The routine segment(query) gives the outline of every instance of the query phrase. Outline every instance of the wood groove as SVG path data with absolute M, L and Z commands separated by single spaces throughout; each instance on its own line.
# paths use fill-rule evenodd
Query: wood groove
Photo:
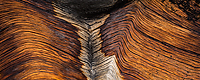
M 0 80 L 78 80 L 181 80 L 188 79 L 199 80 L 200 78 L 200 24 L 197 14 L 193 14 L 192 11 L 197 13 L 200 8 L 197 2 L 190 0 L 186 1 L 182 0 L 134 0 L 124 6 L 101 15 L 93 17 L 94 16 L 83 18 L 83 15 L 80 19 L 76 14 L 64 12 L 63 7 L 58 7 L 57 4 L 48 0 L 0 0 Z
M 81 69 L 85 75 L 86 75 L 88 80 L 94 80 L 111 79 L 118 80 L 120 79 L 119 72 L 115 71 L 117 70 L 117 67 L 115 61 L 116 60 L 114 56 L 107 57 L 103 55 L 105 54 L 103 53 L 101 53 L 101 43 L 102 43 L 100 35 L 100 29 L 99 29 L 102 24 L 103 24 L 105 20 L 108 16 L 102 17 L 102 19 L 92 21 L 88 20 L 82 20 L 82 21 L 70 18 L 67 18 L 71 16 L 68 14 L 62 14 L 64 15 L 58 14 L 63 12 L 59 11 L 61 10 L 57 10 L 55 7 L 55 12 L 59 12 L 56 16 L 60 18 L 65 20 L 78 28 L 80 30 L 76 33 L 80 36 L 79 40 L 81 43 L 82 48 L 80 57 L 79 57 L 82 61 L 83 65 L 84 64 Z M 67 17 L 62 17 L 65 16 Z M 110 71 L 112 72 L 109 72 Z

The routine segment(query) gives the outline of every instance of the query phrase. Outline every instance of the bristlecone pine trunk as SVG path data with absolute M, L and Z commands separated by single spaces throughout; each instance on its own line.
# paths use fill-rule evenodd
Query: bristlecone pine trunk
M 101 12 L 101 16 L 86 18 L 77 18 L 76 14 L 65 12 L 63 8 L 58 6 L 52 1 L 56 0 L 0 0 L 0 80 L 200 80 L 200 0 L 123 0 L 128 2 L 118 7 L 110 8 L 109 11 Z

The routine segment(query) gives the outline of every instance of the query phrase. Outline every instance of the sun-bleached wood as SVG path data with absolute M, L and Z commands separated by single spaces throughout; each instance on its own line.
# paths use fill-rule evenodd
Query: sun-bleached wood
M 72 17 L 68 14 L 55 7 L 55 10 L 54 10 L 57 14 L 55 16 L 68 22 L 79 29 L 77 32 L 77 33 L 81 38 L 77 39 L 80 41 L 81 45 L 81 55 L 78 57 L 80 58 L 82 63 L 84 64 L 81 69 L 82 70 L 84 75 L 86 76 L 88 80 L 121 80 L 121 76 L 117 65 L 117 61 L 115 55 L 111 56 L 105 56 L 105 53 L 102 53 L 101 50 L 102 44 L 101 46 L 102 41 L 100 35 L 100 26 L 102 26 L 107 18 L 110 16 L 108 15 L 106 15 L 98 19 L 90 20 L 85 20 L 81 19 L 77 20 L 76 18 Z

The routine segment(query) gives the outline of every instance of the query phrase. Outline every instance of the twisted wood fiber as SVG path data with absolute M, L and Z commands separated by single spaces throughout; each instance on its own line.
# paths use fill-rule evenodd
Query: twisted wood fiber
M 101 28 L 102 39 L 103 41 L 102 45 L 102 50 L 107 56 L 115 55 L 117 56 L 118 64 L 121 74 L 125 80 L 141 79 L 152 80 L 160 80 L 164 79 L 171 80 L 180 80 L 189 79 L 199 80 L 200 78 L 200 38 L 199 34 L 200 30 L 200 25 L 199 21 L 194 22 L 186 20 L 183 16 L 187 16 L 185 13 L 170 3 L 166 1 L 162 2 L 158 0 L 150 0 L 148 1 L 138 1 L 127 6 L 112 13 L 105 23 Z M 172 13 L 171 6 L 178 11 Z
M 178 8 L 178 6 L 167 1 L 153 0 L 143 0 L 139 1 L 134 1 L 128 5 L 111 13 L 103 25 L 98 27 L 97 31 L 100 37 L 101 45 L 102 46 L 99 50 L 102 55 L 106 57 L 116 56 L 116 63 L 122 79 L 127 80 L 141 80 L 139 79 L 148 80 L 163 80 L 161 79 L 176 80 L 190 79 L 199 80 L 200 78 L 200 35 L 200 24 L 199 20 L 191 21 L 187 19 L 188 15 L 183 10 Z M 82 36 L 78 33 L 81 29 L 70 22 L 66 21 L 54 16 L 53 8 L 52 4 L 44 1 L 30 0 L 21 0 L 17 1 L 13 0 L 0 0 L 0 80 L 30 80 L 34 79 L 39 80 L 85 80 L 89 78 L 82 69 L 85 64 L 81 58 L 83 46 L 81 40 Z
M 0 0 L 0 31 L 1 29 L 0 36 L 0 80 L 74 80 L 78 79 L 79 80 L 83 80 L 87 78 L 82 74 L 82 72 L 80 69 L 82 64 L 77 56 L 80 56 L 80 43 L 76 38 L 80 38 L 75 31 L 77 31 L 76 27 L 75 27 L 68 23 L 64 21 L 54 17 L 51 13 L 43 12 L 46 10 L 37 10 L 44 7 L 39 5 L 37 7 L 31 6 L 33 2 L 23 1 L 19 2 L 12 0 Z M 48 10 L 48 8 L 45 9 Z
M 55 7 L 54 12 L 55 10 L 56 14 L 55 16 L 64 20 L 70 23 L 74 26 L 78 28 L 77 34 L 81 37 L 77 39 L 80 41 L 81 45 L 81 52 L 79 58 L 80 58 L 82 63 L 84 64 L 81 69 L 82 70 L 84 75 L 86 76 L 88 80 L 121 80 L 121 76 L 119 72 L 119 70 L 116 63 L 116 58 L 113 54 L 113 56 L 105 56 L 105 53 L 102 53 L 101 49 L 102 45 L 101 46 L 102 41 L 100 36 L 100 28 L 98 27 L 102 26 L 102 25 L 109 16 L 109 15 L 104 16 L 98 19 L 88 20 L 79 19 L 75 18 L 64 12 L 55 5 L 54 5 Z

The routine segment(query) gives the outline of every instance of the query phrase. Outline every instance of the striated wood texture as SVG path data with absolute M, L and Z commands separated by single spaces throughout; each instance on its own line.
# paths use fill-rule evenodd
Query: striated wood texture
M 113 4 L 120 4 L 115 0 L 112 4 L 106 6 L 114 6 L 114 8 L 105 9 L 105 11 L 95 11 L 91 10 L 84 12 L 79 11 L 75 14 L 70 8 L 67 12 L 64 7 L 57 6 L 56 0 L 0 0 L 0 80 L 185 80 L 200 80 L 200 9 L 200 5 L 198 1 L 192 0 L 132 0 L 134 1 L 126 0 L 121 0 L 127 3 L 119 6 L 121 7 L 117 7 Z M 86 10 L 90 8 L 90 5 L 83 9 Z M 96 5 L 95 8 L 100 9 Z
M 120 68 L 121 74 L 126 80 L 138 79 L 155 80 L 160 80 L 164 79 L 169 80 L 180 80 L 189 79 L 200 80 L 200 34 L 199 36 L 200 28 L 200 24 L 199 20 L 197 21 L 190 21 L 186 18 L 188 15 L 171 3 L 167 1 L 162 2 L 158 0 L 150 0 L 148 1 L 136 1 L 129 5 L 112 13 L 105 23 L 101 28 L 101 31 L 103 43 L 102 51 L 107 55 L 111 56 L 112 55 L 116 55 L 118 62 L 118 67 Z
M 51 10 L 49 6 L 42 5 L 33 6 L 31 5 L 36 5 L 31 2 L 27 1 L 20 1 L 20 2 L 8 0 L 0 0 L 0 9 L 1 7 L 0 14 L 0 31 L 1 29 L 0 36 L 0 80 L 76 80 L 74 79 L 83 80 L 87 78 L 82 74 L 82 72 L 80 69 L 82 64 L 77 56 L 80 56 L 80 42 L 76 39 L 80 37 L 76 33 L 77 29 L 75 27 L 68 23 L 55 17 L 50 13 L 44 11 Z M 51 5 L 50 3 L 45 5 Z
M 77 39 L 80 41 L 81 45 L 81 52 L 79 58 L 80 58 L 82 63 L 84 64 L 81 69 L 82 70 L 84 75 L 86 76 L 88 80 L 121 80 L 121 76 L 118 68 L 116 63 L 117 61 L 115 56 L 105 56 L 105 53 L 102 53 L 101 49 L 102 45 L 101 46 L 102 42 L 100 32 L 100 26 L 102 26 L 107 18 L 110 16 L 108 15 L 104 16 L 98 19 L 89 20 L 79 19 L 75 18 L 64 12 L 60 9 L 56 8 L 59 6 L 55 6 L 54 12 L 55 10 L 56 14 L 55 16 L 64 20 L 70 23 L 74 26 L 78 28 L 77 34 L 81 37 Z

